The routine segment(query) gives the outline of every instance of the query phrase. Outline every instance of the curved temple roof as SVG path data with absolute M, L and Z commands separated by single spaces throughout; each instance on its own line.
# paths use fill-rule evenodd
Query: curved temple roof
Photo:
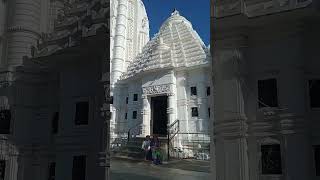
M 126 79 L 134 76 L 142 72 L 166 68 L 186 67 L 184 68 L 195 66 L 207 64 L 209 63 L 209 51 L 199 36 L 196 31 L 193 30 L 192 25 L 187 19 L 180 15 L 178 11 L 175 10 L 171 15 L 162 25 L 159 32 L 146 44 L 142 50 L 142 53 L 138 54 L 138 55 L 128 67 L 127 72 L 122 75 L 120 79 Z

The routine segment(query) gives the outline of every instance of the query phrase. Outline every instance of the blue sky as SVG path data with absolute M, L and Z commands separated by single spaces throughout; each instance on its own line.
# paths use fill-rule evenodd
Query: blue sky
M 150 26 L 150 37 L 153 37 L 154 34 L 157 33 L 161 25 L 171 14 L 174 8 L 175 8 L 179 11 L 181 15 L 188 19 L 193 25 L 193 27 L 197 32 L 200 36 L 206 45 L 208 45 L 210 41 L 210 0 L 143 0 L 145 5 L 149 20 Z

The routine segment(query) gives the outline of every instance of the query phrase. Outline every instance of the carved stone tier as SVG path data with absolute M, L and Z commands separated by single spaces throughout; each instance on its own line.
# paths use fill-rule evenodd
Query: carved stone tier
M 247 118 L 246 119 L 245 115 L 237 115 L 236 117 L 232 118 L 224 119 L 223 121 L 219 121 L 214 124 L 215 130 L 215 138 L 218 139 L 222 138 L 223 139 L 232 139 L 243 138 L 247 137 L 247 132 L 248 126 L 246 122 Z
M 286 112 L 286 110 L 277 110 L 276 108 L 276 110 L 263 113 L 263 112 L 258 113 L 258 117 L 255 121 L 248 122 L 250 128 L 249 129 L 249 134 L 253 136 L 260 137 L 286 135 L 306 132 L 305 118 L 301 116 L 294 115 L 293 113 Z
M 135 59 L 129 64 L 127 71 L 121 77 L 121 79 L 127 79 L 141 73 L 149 72 L 153 72 L 159 70 L 177 68 L 184 68 L 197 66 L 201 65 L 205 66 L 210 63 L 209 54 L 207 48 L 197 33 L 193 30 L 191 23 L 187 19 L 180 15 L 178 11 L 175 11 L 162 25 L 159 32 L 144 46 L 141 53 L 137 55 Z M 193 42 L 191 43 L 185 43 L 187 42 Z

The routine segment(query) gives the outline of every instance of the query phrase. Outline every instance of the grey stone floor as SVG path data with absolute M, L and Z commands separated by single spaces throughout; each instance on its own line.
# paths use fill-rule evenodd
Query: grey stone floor
M 179 164 L 178 162 L 175 162 L 167 164 L 155 166 L 148 162 L 131 161 L 129 160 L 113 159 L 111 162 L 111 180 L 209 180 L 210 176 L 209 172 L 203 172 L 203 169 L 199 171 L 194 171 L 189 167 L 184 169 L 183 166 L 192 166 L 192 161 L 187 164 L 180 163 L 178 170 L 175 166 Z M 183 170 L 188 169 L 190 170 Z

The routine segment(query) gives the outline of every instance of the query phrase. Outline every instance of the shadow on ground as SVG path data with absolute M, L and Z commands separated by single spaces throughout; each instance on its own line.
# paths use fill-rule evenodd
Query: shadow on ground
M 153 177 L 144 175 L 140 175 L 131 173 L 119 172 L 111 172 L 111 180 L 161 180 L 161 179 L 157 177 Z
M 167 164 L 159 165 L 153 165 L 149 162 L 145 162 L 141 161 L 124 159 L 119 159 L 115 158 L 117 159 L 112 159 L 111 164 L 111 180 L 210 180 L 209 166 L 208 162 L 189 160 L 184 160 L 172 161 Z
M 184 170 L 189 171 L 204 172 L 209 173 L 210 171 L 210 162 L 208 161 L 186 159 L 182 160 L 173 160 L 166 164 L 162 166 L 166 168 L 171 168 Z

